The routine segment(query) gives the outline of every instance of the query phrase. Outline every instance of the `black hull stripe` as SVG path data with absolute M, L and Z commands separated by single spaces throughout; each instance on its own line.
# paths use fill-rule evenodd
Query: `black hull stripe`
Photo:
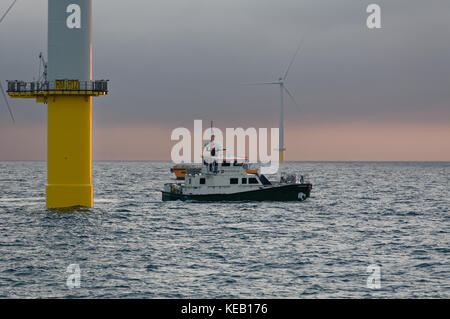
M 257 190 L 228 194 L 219 194 L 197 195 L 179 194 L 162 191 L 162 201 L 180 200 L 185 201 L 185 200 L 196 201 L 297 201 L 305 199 L 310 196 L 311 184 L 293 184 L 291 185 L 287 185 L 276 187 L 270 187 Z M 301 193 L 303 193 L 305 198 L 302 198 Z

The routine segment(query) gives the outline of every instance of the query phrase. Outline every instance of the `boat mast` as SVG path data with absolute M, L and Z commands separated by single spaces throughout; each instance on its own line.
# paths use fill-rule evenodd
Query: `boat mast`
M 280 81 L 280 110 L 279 131 L 279 163 L 283 163 L 284 161 L 284 110 L 284 86 L 283 81 Z

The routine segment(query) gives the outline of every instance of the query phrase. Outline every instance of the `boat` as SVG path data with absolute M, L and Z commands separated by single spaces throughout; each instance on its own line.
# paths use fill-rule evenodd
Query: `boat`
M 246 159 L 221 157 L 215 157 L 208 160 L 204 159 L 200 169 L 194 169 L 186 168 L 184 181 L 164 184 L 164 188 L 162 191 L 162 201 L 172 201 L 176 200 L 187 201 L 303 201 L 310 197 L 310 193 L 312 189 L 312 184 L 304 180 L 303 176 L 290 175 L 286 176 L 282 175 L 278 181 L 271 181 L 264 175 L 259 173 L 259 170 L 254 173 L 248 173 L 249 165 Z

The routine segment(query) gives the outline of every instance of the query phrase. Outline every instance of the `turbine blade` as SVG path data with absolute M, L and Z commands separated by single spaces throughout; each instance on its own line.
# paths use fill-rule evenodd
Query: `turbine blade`
M 17 1 L 18 0 L 14 0 L 13 2 L 6 11 L 0 19 L 0 23 L 1 23 L 8 13 L 12 8 Z
M 284 75 L 283 80 L 286 80 L 291 67 L 295 60 L 299 52 L 302 47 L 304 41 L 304 37 L 303 37 L 300 42 L 294 55 L 288 66 L 288 67 Z
M 300 109 L 300 107 L 298 103 L 296 101 L 293 95 L 286 86 L 283 86 L 286 92 L 291 99 L 292 101 L 297 107 L 298 108 Z
M 3 89 L 3 87 L 0 81 L 0 89 L 2 93 L 4 100 L 9 112 L 13 123 L 15 124 L 15 119 L 13 115 L 12 111 L 10 107 L 5 93 Z

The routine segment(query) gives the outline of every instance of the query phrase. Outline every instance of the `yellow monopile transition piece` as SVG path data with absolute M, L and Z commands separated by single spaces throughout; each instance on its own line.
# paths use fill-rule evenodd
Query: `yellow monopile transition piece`
M 48 99 L 48 183 L 46 189 L 46 203 L 48 208 L 58 208 L 78 206 L 93 207 L 92 162 L 92 97 L 88 96 L 53 96 Z
M 279 163 L 284 163 L 284 150 L 279 150 Z

